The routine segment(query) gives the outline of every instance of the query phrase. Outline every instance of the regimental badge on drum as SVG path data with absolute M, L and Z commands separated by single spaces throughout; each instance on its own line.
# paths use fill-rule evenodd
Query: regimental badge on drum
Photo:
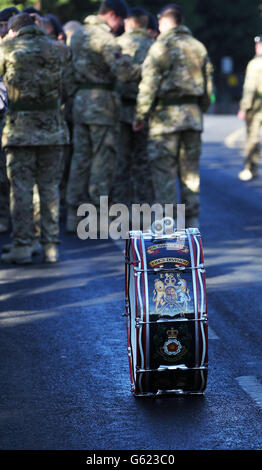
M 172 328 L 167 332 L 168 336 L 168 340 L 164 343 L 163 348 L 164 353 L 170 356 L 176 356 L 182 350 L 182 346 L 180 342 L 180 341 L 177 340 L 178 330 L 176 330 L 173 328 Z
M 171 327 L 167 332 L 167 339 L 164 343 L 162 347 L 159 348 L 159 352 L 161 356 L 165 358 L 167 361 L 171 362 L 175 361 L 179 359 L 186 354 L 188 350 L 178 339 L 178 330 Z

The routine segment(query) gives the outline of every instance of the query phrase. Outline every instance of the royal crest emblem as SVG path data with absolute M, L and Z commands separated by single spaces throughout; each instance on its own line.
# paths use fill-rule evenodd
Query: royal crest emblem
M 155 279 L 154 283 L 153 298 L 153 302 L 155 305 L 155 311 L 154 313 L 162 315 L 166 314 L 173 315 L 179 314 L 183 316 L 183 314 L 190 311 L 190 305 L 191 300 L 190 291 L 187 285 L 187 281 L 182 277 L 180 273 L 175 274 L 171 273 L 162 273 L 159 278 Z

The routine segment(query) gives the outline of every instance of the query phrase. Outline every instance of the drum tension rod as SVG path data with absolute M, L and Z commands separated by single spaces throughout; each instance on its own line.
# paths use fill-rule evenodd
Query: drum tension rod
M 139 366 L 136 366 L 136 372 L 139 373 L 155 372 L 172 371 L 178 370 L 180 371 L 199 370 L 207 370 L 207 367 L 205 366 L 193 367 L 185 367 L 177 365 L 178 366 L 168 366 L 163 368 L 153 369 L 140 369 Z
M 144 321 L 137 319 L 136 319 L 135 323 L 136 321 L 135 327 L 138 328 L 144 325 L 151 324 L 155 324 L 175 322 L 203 322 L 205 326 L 207 323 L 208 325 L 208 319 L 206 318 L 192 319 L 188 319 L 184 317 L 179 317 L 181 318 L 176 318 L 168 320 L 162 321 Z

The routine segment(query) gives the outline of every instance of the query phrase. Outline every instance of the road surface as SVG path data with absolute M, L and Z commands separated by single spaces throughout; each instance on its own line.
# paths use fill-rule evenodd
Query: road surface
M 121 316 L 124 310 L 124 266 L 123 245 L 109 240 L 82 240 L 65 233 L 62 223 L 61 262 L 55 266 L 41 265 L 41 257 L 36 257 L 32 266 L 13 266 L 0 265 L 0 377 L 1 389 L 0 412 L 0 449 L 111 450 L 243 450 L 261 449 L 262 445 L 262 188 L 262 179 L 246 183 L 239 181 L 236 174 L 242 169 L 244 126 L 232 116 L 210 116 L 205 117 L 205 129 L 201 168 L 201 229 L 207 273 L 207 294 L 209 317 L 209 370 L 207 390 L 204 397 L 163 397 L 156 399 L 136 399 L 131 395 L 126 344 L 125 320 Z M 0 245 L 8 241 L 8 235 L 0 235 Z

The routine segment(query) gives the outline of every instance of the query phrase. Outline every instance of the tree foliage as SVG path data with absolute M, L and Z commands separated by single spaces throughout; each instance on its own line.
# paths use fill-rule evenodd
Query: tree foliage
M 211 0 L 198 0 L 197 9 L 199 15 L 201 19 L 201 23 L 195 30 L 196 35 L 207 47 L 212 60 L 218 71 L 220 68 L 220 64 L 222 56 L 229 56 L 233 58 L 234 64 L 234 71 L 237 73 L 242 72 L 248 61 L 254 54 L 254 36 L 262 33 L 262 0 L 238 0 L 234 2 Z
M 21 1 L 15 1 L 17 0 L 12 1 L 6 0 L 0 0 L 0 10 L 2 10 L 9 7 L 14 6 L 20 10 L 21 10 L 27 6 L 33 6 L 35 2 L 34 0 L 29 0 L 25 2 Z
M 66 6 L 67 4 L 71 3 L 70 0 L 44 0 L 40 1 L 32 0 L 0 0 L 0 10 L 13 6 L 14 6 L 20 10 L 20 11 L 27 7 L 32 6 L 33 6 L 38 9 L 43 8 L 51 12 L 62 6 Z

